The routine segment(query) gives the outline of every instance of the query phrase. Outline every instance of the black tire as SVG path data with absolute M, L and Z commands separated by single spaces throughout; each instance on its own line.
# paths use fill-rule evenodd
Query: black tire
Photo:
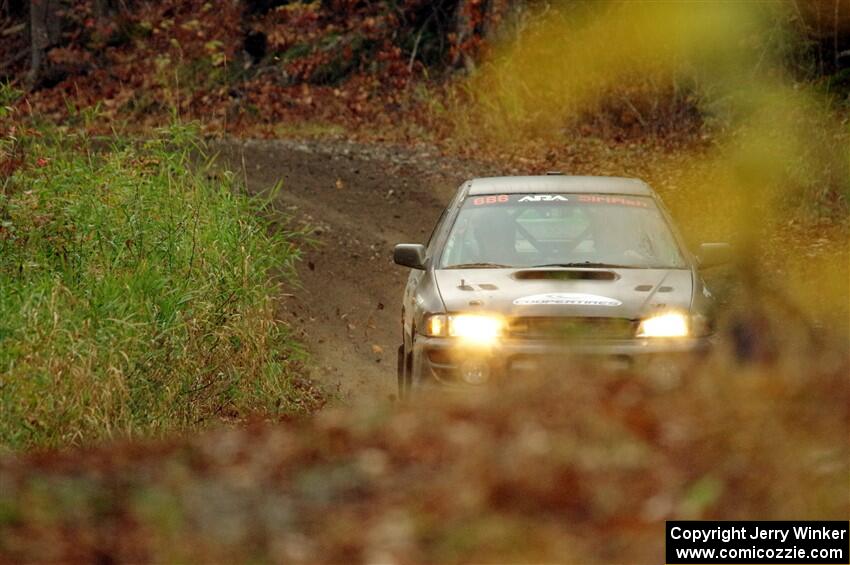
M 413 368 L 413 353 L 406 353 L 406 349 L 403 345 L 398 348 L 397 374 L 398 380 L 398 395 L 399 399 L 405 399 L 409 398 L 412 392 Z
M 413 353 L 405 355 L 404 378 L 405 397 L 409 398 L 413 391 Z
M 404 398 L 405 394 L 406 374 L 405 376 L 406 362 L 405 348 L 403 344 L 398 347 L 397 358 L 397 371 L 398 393 L 399 399 Z

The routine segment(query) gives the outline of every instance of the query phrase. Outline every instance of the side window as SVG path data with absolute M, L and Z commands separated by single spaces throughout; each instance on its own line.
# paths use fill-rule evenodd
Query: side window
M 451 206 L 444 208 L 444 209 L 437 221 L 429 237 L 428 241 L 426 245 L 427 249 L 427 253 L 430 257 L 433 251 L 432 246 L 434 242 L 435 236 L 438 232 L 445 218 L 450 207 Z
M 458 190 L 455 195 L 449 203 L 443 210 L 434 227 L 430 235 L 426 246 L 427 250 L 427 254 L 429 257 L 433 256 L 435 250 L 434 248 L 436 237 L 450 212 L 457 206 L 464 192 L 464 184 Z
M 638 251 L 650 259 L 655 263 L 670 264 L 677 264 L 679 261 L 678 253 L 673 240 L 669 237 L 665 237 L 665 225 L 662 217 L 657 211 L 654 211 L 643 214 L 639 225 L 640 233 L 640 238 L 638 242 Z
M 470 241 L 474 241 L 471 236 L 473 231 L 470 228 L 470 219 L 469 214 L 462 214 L 457 218 L 456 223 L 451 235 L 447 241 L 444 250 L 443 264 L 458 264 L 467 262 L 464 251 L 468 246 Z

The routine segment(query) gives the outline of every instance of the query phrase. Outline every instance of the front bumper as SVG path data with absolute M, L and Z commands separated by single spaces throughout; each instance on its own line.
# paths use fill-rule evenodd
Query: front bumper
M 417 336 L 414 348 L 414 358 L 418 366 L 413 378 L 420 384 L 435 384 L 469 386 L 470 382 L 463 376 L 473 370 L 484 376 L 473 380 L 483 382 L 491 382 L 518 375 L 557 371 L 565 366 L 567 360 L 603 370 L 637 370 L 664 367 L 668 370 L 673 365 L 679 366 L 695 357 L 706 353 L 715 345 L 712 337 L 668 339 L 657 339 L 600 340 L 589 342 L 570 342 L 542 340 L 503 340 L 488 348 L 464 346 L 455 338 Z

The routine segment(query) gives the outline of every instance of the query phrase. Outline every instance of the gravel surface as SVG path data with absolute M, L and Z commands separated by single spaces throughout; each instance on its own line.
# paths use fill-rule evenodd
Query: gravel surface
M 279 210 L 297 225 L 308 226 L 315 245 L 306 245 L 298 270 L 299 286 L 286 289 L 281 316 L 295 329 L 295 337 L 305 344 L 312 357 L 313 377 L 340 393 L 344 399 L 387 397 L 396 393 L 396 349 L 401 342 L 400 311 L 402 294 L 408 271 L 392 263 L 392 247 L 399 242 L 425 242 L 445 204 L 464 179 L 501 173 L 489 165 L 445 157 L 429 147 L 405 147 L 337 141 L 229 140 L 214 144 L 221 163 L 245 175 L 250 192 L 266 191 L 280 182 Z

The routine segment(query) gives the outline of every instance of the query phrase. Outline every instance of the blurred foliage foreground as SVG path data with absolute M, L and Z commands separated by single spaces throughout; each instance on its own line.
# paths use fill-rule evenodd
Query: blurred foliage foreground
M 201 427 L 211 421 L 243 417 L 248 413 L 289 414 L 310 410 L 319 400 L 315 392 L 298 385 L 299 357 L 274 315 L 273 300 L 279 290 L 271 277 L 290 266 L 297 256 L 288 234 L 270 231 L 260 203 L 238 192 L 234 175 L 211 179 L 204 166 L 191 166 L 190 154 L 197 149 L 192 131 L 175 126 L 140 144 L 110 137 L 94 143 L 85 136 L 61 133 L 58 129 L 22 123 L 8 127 L 0 143 L 0 318 L 0 448 L 67 446 L 108 438 L 157 435 Z
M 647 376 L 561 369 L 559 379 L 520 383 L 475 394 L 419 399 L 416 404 L 325 410 L 313 418 L 287 425 L 262 425 L 212 432 L 172 444 L 114 446 L 75 454 L 46 454 L 0 460 L 0 561 L 60 561 L 375 562 L 661 562 L 665 519 L 845 519 L 847 506 L 848 365 L 843 355 L 823 349 L 807 358 L 805 375 L 778 361 L 743 368 L 714 358 L 679 380 L 659 380 Z

